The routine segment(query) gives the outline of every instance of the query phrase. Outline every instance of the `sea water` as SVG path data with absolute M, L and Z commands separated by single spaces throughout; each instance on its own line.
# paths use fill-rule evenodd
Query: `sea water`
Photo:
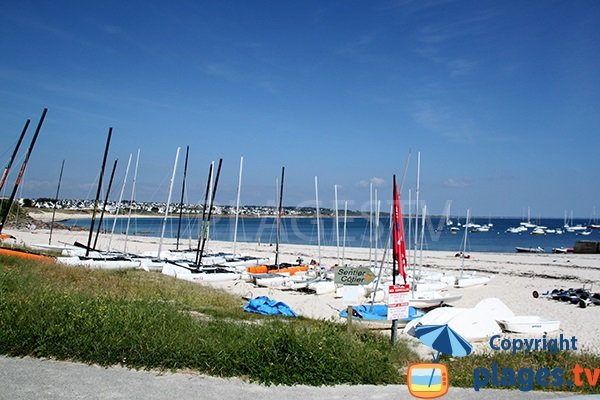
M 468 230 L 466 251 L 497 252 L 515 252 L 515 247 L 534 248 L 540 246 L 547 252 L 559 247 L 573 247 L 578 240 L 600 240 L 600 230 L 593 230 L 589 236 L 566 232 L 562 234 L 549 233 L 544 235 L 531 234 L 532 229 L 518 234 L 506 232 L 509 227 L 517 227 L 522 220 L 511 218 L 475 218 L 470 222 L 481 225 L 494 224 L 488 232 L 474 232 Z M 381 217 L 378 228 L 369 223 L 368 217 L 354 216 L 348 218 L 346 228 L 346 247 L 373 247 L 384 248 L 389 236 L 389 217 Z M 460 231 L 453 233 L 445 224 L 445 218 L 433 217 L 426 220 L 423 249 L 430 250 L 463 251 L 465 228 L 459 227 Z M 310 217 L 286 217 L 281 220 L 280 233 L 280 243 L 317 245 L 317 219 Z M 272 217 L 261 218 L 239 218 L 237 237 L 238 242 L 251 242 L 263 244 L 275 244 L 277 219 Z M 145 217 L 131 219 L 129 235 L 160 237 L 163 218 Z M 321 245 L 328 246 L 344 245 L 343 223 L 341 219 L 336 230 L 335 218 L 321 218 Z M 209 235 L 212 240 L 232 241 L 234 236 L 235 217 L 213 217 L 209 229 Z M 181 243 L 196 243 L 198 236 L 198 218 L 183 217 L 179 234 Z M 167 218 L 165 237 L 176 238 L 179 226 L 178 217 Z M 541 219 L 537 224 L 553 229 L 563 228 L 563 219 Z M 73 219 L 61 222 L 67 226 L 89 228 L 90 219 Z M 414 247 L 414 219 L 410 234 L 408 221 L 405 217 L 404 221 L 408 248 Z M 124 233 L 127 225 L 126 218 L 118 218 L 115 233 Z M 113 224 L 113 218 L 104 218 L 102 230 L 110 231 Z M 580 224 L 586 227 L 588 220 L 573 220 L 573 225 Z

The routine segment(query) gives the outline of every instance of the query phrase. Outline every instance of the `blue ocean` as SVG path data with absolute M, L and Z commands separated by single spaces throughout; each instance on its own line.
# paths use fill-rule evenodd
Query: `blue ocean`
M 508 233 L 507 228 L 518 227 L 522 220 L 513 218 L 486 218 L 474 218 L 471 223 L 482 225 L 492 224 L 488 232 L 474 232 L 470 228 L 467 238 L 467 251 L 494 252 L 515 252 L 515 247 L 541 247 L 547 252 L 559 247 L 573 247 L 578 240 L 600 240 L 600 230 L 591 230 L 591 234 L 585 236 L 565 231 L 561 234 L 549 233 L 541 235 L 531 234 L 532 229 L 519 233 Z M 367 217 L 349 217 L 346 226 L 346 247 L 372 247 L 384 248 L 389 235 L 389 217 L 379 219 L 379 227 L 371 226 Z M 453 233 L 445 223 L 445 218 L 433 217 L 426 220 L 423 243 L 423 250 L 435 250 L 458 251 L 462 250 L 465 231 L 464 227 Z M 308 217 L 287 217 L 282 219 L 280 243 L 317 245 L 317 219 Z M 252 242 L 264 244 L 276 242 L 276 218 L 240 218 L 238 224 L 237 240 L 241 242 Z M 165 237 L 176 238 L 179 229 L 181 243 L 194 242 L 198 236 L 198 219 L 184 217 L 179 228 L 179 219 L 175 217 L 166 219 Z M 129 235 L 160 237 L 162 228 L 163 218 L 137 218 L 130 221 Z M 213 217 L 209 229 L 211 240 L 233 241 L 235 219 L 227 217 Z M 337 240 L 334 218 L 321 218 L 321 246 L 336 246 Z M 541 219 L 534 222 L 550 229 L 563 228 L 564 223 L 563 219 Z M 408 247 L 414 247 L 414 220 L 404 219 Z M 90 219 L 74 219 L 61 222 L 68 226 L 89 227 Z M 116 224 L 115 233 L 124 233 L 127 222 L 125 218 L 118 218 Z M 113 218 L 104 218 L 103 230 L 110 232 L 113 225 Z M 343 246 L 343 223 L 340 218 L 339 228 L 339 244 Z M 587 225 L 589 221 L 582 219 L 574 219 L 570 225 Z
M 428 369 L 417 369 L 412 371 L 411 381 L 413 385 L 421 385 L 426 387 L 431 386 L 438 386 L 442 384 L 442 378 L 441 371 L 438 369 L 426 368 Z

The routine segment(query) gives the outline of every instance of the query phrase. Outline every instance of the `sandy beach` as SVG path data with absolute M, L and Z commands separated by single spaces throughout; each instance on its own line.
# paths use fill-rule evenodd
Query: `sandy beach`
M 548 336 L 554 336 L 562 334 L 566 337 L 576 336 L 579 349 L 600 354 L 600 339 L 596 334 L 600 329 L 599 309 L 592 306 L 584 309 L 573 305 L 543 298 L 533 299 L 532 290 L 542 292 L 556 288 L 590 286 L 597 291 L 600 286 L 600 254 L 549 254 L 497 253 L 471 253 L 469 259 L 465 260 L 465 270 L 474 270 L 494 277 L 486 286 L 461 289 L 449 289 L 463 295 L 462 299 L 453 305 L 460 307 L 472 307 L 485 298 L 495 297 L 500 299 L 517 315 L 537 315 L 561 321 L 561 330 Z M 300 315 L 312 318 L 340 320 L 337 313 L 346 306 L 341 298 L 335 298 L 333 294 L 315 295 L 255 287 L 250 283 L 239 281 L 213 283 L 213 285 L 245 298 L 265 295 L 288 304 Z M 433 251 L 423 251 L 423 267 L 441 271 L 459 271 L 461 266 L 460 259 L 455 257 L 455 252 Z M 318 250 L 313 246 L 282 244 L 280 248 L 280 258 L 282 262 L 294 263 L 299 256 L 306 261 L 317 258 Z M 16 237 L 16 243 L 30 246 L 37 243 L 48 244 L 49 229 L 20 230 L 7 229 L 3 231 Z M 129 236 L 127 250 L 134 253 L 157 250 L 159 238 Z M 255 243 L 237 243 L 236 252 L 247 255 L 274 257 L 274 247 Z M 52 244 L 71 244 L 75 241 L 87 242 L 87 231 L 54 230 Z M 369 256 L 369 250 L 365 248 L 346 248 L 345 253 L 347 262 L 352 265 L 365 264 Z M 322 264 L 328 266 L 337 263 L 337 249 L 333 247 L 321 247 Z M 234 243 L 210 241 L 209 251 L 232 252 Z M 123 250 L 125 235 L 115 235 L 112 240 L 112 250 Z M 108 237 L 102 235 L 99 240 L 99 249 L 107 249 Z M 175 248 L 175 239 L 164 239 L 163 248 Z M 39 212 L 31 217 L 47 220 L 51 213 Z M 72 214 L 57 213 L 57 220 L 64 218 L 74 218 Z M 478 345 L 480 351 L 490 350 L 487 342 Z

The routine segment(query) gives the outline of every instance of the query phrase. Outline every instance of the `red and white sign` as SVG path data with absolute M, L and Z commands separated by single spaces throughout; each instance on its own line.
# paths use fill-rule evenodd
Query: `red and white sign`
M 387 320 L 394 320 L 408 318 L 409 304 L 409 300 L 410 284 L 398 284 L 389 286 L 388 307 L 388 311 Z

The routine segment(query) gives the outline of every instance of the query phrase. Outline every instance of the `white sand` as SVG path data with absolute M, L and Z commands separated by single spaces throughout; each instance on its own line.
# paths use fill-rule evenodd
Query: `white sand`
M 536 300 L 532 296 L 533 289 L 542 292 L 550 289 L 576 287 L 592 284 L 595 290 L 600 290 L 600 255 L 568 254 L 529 254 L 471 253 L 471 258 L 465 261 L 465 269 L 475 269 L 483 274 L 494 274 L 491 282 L 486 286 L 462 289 L 450 289 L 462 294 L 463 298 L 454 305 L 461 307 L 472 307 L 483 298 L 498 297 L 517 315 L 537 315 L 560 320 L 562 334 L 566 337 L 577 336 L 578 348 L 600 353 L 600 338 L 597 334 L 600 330 L 600 307 L 590 307 L 583 309 L 573 305 L 541 298 Z M 241 296 L 250 297 L 265 295 L 288 304 L 299 314 L 307 317 L 340 320 L 337 316 L 339 311 L 345 307 L 341 298 L 336 300 L 332 294 L 318 296 L 256 287 L 241 281 L 212 284 Z M 443 271 L 456 271 L 460 269 L 460 259 L 454 257 L 455 252 L 433 251 L 424 251 L 424 265 Z M 283 244 L 280 248 L 280 261 L 294 263 L 299 255 L 306 261 L 317 258 L 317 247 Z M 7 229 L 3 232 L 17 236 L 17 242 L 29 245 L 37 243 L 48 243 L 49 231 L 45 229 L 30 231 L 19 231 Z M 252 243 L 238 243 L 235 252 L 250 255 L 274 257 L 274 247 Z M 62 230 L 55 230 L 53 234 L 53 244 L 72 244 L 75 240 L 87 243 L 87 232 Z M 140 252 L 158 249 L 158 238 L 129 237 L 128 252 Z M 368 248 L 347 248 L 345 254 L 349 263 L 358 265 L 368 260 Z M 332 247 L 322 247 L 321 252 L 323 265 L 335 264 L 337 250 Z M 209 250 L 231 252 L 234 246 L 228 242 L 209 242 Z M 112 242 L 112 250 L 123 250 L 124 235 L 115 235 Z M 175 239 L 165 239 L 163 248 L 175 248 Z M 108 237 L 100 237 L 99 248 L 106 249 L 108 242 Z M 73 218 L 71 214 L 58 213 L 57 218 Z M 489 349 L 488 344 L 480 344 L 480 348 Z M 37 219 L 41 215 L 31 215 Z

